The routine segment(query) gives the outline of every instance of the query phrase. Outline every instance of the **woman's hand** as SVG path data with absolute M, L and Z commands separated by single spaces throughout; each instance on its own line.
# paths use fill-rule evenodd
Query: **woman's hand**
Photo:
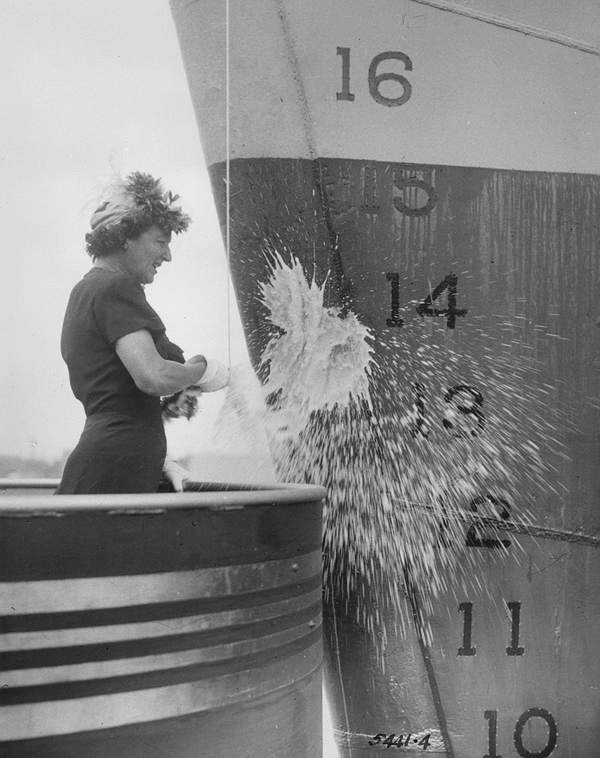
M 175 491 L 179 492 L 183 491 L 184 482 L 191 479 L 191 474 L 183 467 L 167 454 L 163 467 L 163 472 L 165 476 L 171 483 Z

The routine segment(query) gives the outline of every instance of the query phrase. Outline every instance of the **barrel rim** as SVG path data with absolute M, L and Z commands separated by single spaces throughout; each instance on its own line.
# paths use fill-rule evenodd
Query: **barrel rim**
M 110 515 L 145 513 L 159 513 L 170 511 L 199 509 L 214 510 L 242 509 L 246 507 L 286 504 L 299 504 L 321 501 L 326 497 L 326 489 L 320 485 L 273 482 L 269 483 L 187 482 L 184 492 L 164 493 L 68 495 L 49 497 L 49 493 L 29 495 L 25 494 L 13 495 L 4 493 L 11 490 L 53 490 L 58 486 L 59 480 L 51 479 L 0 479 L 0 518 L 22 514 L 29 516 L 40 515 L 59 515 L 74 512 L 106 512 Z

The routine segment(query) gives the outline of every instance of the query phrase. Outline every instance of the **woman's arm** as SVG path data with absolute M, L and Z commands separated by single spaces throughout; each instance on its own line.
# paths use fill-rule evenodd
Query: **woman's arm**
M 131 376 L 137 387 L 144 393 L 155 396 L 161 396 L 171 394 L 199 382 L 206 370 L 206 360 L 202 355 L 195 356 L 183 364 L 173 361 L 163 359 L 156 348 L 150 332 L 146 329 L 142 329 L 123 336 L 116 341 L 115 348 L 118 356 Z

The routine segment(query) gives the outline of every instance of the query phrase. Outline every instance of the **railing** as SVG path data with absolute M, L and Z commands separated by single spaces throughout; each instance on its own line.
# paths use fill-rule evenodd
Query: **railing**
M 183 492 L 171 493 L 64 495 L 49 497 L 59 484 L 57 479 L 16 479 L 0 478 L 0 515 L 9 515 L 18 512 L 37 513 L 80 510 L 104 510 L 117 513 L 132 512 L 158 512 L 188 508 L 228 509 L 279 503 L 302 503 L 324 499 L 327 491 L 322 487 L 315 485 L 280 483 L 253 484 L 222 482 L 187 482 Z

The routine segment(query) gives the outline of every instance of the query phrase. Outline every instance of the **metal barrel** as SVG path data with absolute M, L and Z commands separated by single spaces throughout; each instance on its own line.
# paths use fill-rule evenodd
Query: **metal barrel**
M 352 310 L 371 331 L 377 371 L 369 379 L 380 426 L 356 425 L 356 432 L 332 427 L 326 450 L 347 464 L 322 480 L 330 494 L 324 541 L 335 558 L 325 613 L 326 675 L 342 757 L 414 752 L 459 758 L 510 756 L 580 758 L 594 753 L 600 740 L 599 658 L 595 654 L 600 576 L 597 504 L 600 408 L 600 143 L 595 136 L 600 116 L 600 14 L 596 2 L 572 4 L 534 0 L 528 3 L 438 0 L 334 0 L 170 1 L 223 230 L 248 346 L 256 369 L 275 333 L 260 295 L 272 272 L 265 250 L 296 256 L 309 279 L 326 285 L 326 304 Z M 446 488 L 454 493 L 452 545 L 437 532 L 429 513 L 445 501 Z M 402 543 L 414 557 L 433 556 L 442 566 L 436 575 L 421 575 L 409 561 L 403 566 L 389 546 Z M 343 513 L 357 513 L 338 533 L 347 541 L 337 546 L 326 534 L 337 518 L 333 500 Z M 398 486 L 410 477 L 430 480 L 428 497 L 419 486 Z M 361 486 L 346 486 L 352 471 L 362 473 Z M 363 552 L 368 560 L 359 568 L 348 557 Z M 450 547 L 458 559 L 445 564 Z
M 167 756 L 189 758 L 205 755 L 249 758 L 284 756 L 312 758 L 321 752 L 321 501 L 325 492 L 316 486 L 196 486 L 196 491 L 160 495 L 50 496 L 52 482 L 4 482 L 0 482 L 0 755 L 9 758 L 67 758 Z

